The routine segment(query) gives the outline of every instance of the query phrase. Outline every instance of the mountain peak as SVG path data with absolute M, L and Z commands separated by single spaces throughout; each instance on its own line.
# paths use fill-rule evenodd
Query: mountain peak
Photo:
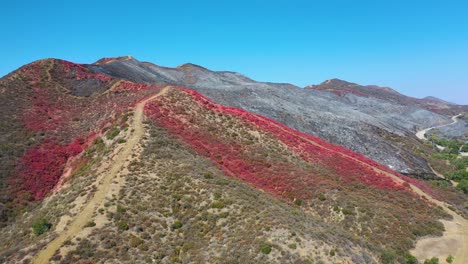
M 177 66 L 177 69 L 182 69 L 191 70 L 195 69 L 202 70 L 208 70 L 208 69 L 196 64 L 190 63 L 187 63 Z
M 326 80 L 319 84 L 315 85 L 309 85 L 304 88 L 312 89 L 315 89 L 323 87 L 342 88 L 356 85 L 357 84 L 353 83 L 343 80 L 336 78 L 332 78 L 334 79 L 330 79 Z
M 337 78 L 333 78 L 325 81 L 320 84 L 323 85 L 337 85 L 344 86 L 355 85 L 355 83 L 353 83 L 343 80 Z
M 115 57 L 103 58 L 95 62 L 94 64 L 105 64 L 110 63 L 116 61 L 125 61 L 134 59 L 134 57 L 129 55 L 125 56 Z

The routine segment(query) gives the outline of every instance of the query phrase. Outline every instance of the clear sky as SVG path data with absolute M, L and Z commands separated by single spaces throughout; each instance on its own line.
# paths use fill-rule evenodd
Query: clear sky
M 0 50 L 0 76 L 34 60 L 51 57 L 84 63 L 91 63 L 102 57 L 132 55 L 141 61 L 148 61 L 165 66 L 176 66 L 188 61 L 215 70 L 229 70 L 239 72 L 259 81 L 286 82 L 301 86 L 318 83 L 331 78 L 338 78 L 362 84 L 375 84 L 389 86 L 411 96 L 420 97 L 431 95 L 458 103 L 468 104 L 468 1 L 397 0 L 387 1 L 334 0 L 320 1 L 258 1 L 254 0 L 218 1 L 191 0 L 187 1 L 117 1 L 82 0 L 74 1 L 36 1 L 4 0 L 1 5 L 0 26 L 1 33 Z

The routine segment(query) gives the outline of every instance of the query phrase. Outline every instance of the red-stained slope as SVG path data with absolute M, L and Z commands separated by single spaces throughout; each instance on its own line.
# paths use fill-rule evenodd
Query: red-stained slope
M 336 181 L 331 179 L 337 176 L 342 183 L 358 182 L 366 186 L 370 186 L 382 189 L 401 190 L 410 190 L 382 172 L 392 173 L 406 181 L 410 181 L 427 190 L 430 189 L 419 181 L 407 178 L 372 160 L 343 147 L 331 144 L 313 136 L 296 131 L 270 119 L 250 113 L 240 109 L 227 107 L 216 104 L 195 91 L 179 87 L 185 93 L 189 95 L 198 109 L 185 105 L 185 108 L 193 108 L 189 111 L 172 103 L 176 99 L 168 99 L 160 98 L 147 105 L 146 112 L 151 119 L 164 127 L 174 134 L 179 136 L 195 150 L 200 154 L 208 157 L 220 166 L 228 175 L 239 178 L 267 191 L 280 195 L 307 198 L 309 191 L 307 187 L 316 186 L 325 182 L 332 185 L 336 185 Z M 308 163 L 320 166 L 321 169 L 304 170 L 290 163 L 269 162 L 265 160 L 260 160 L 250 157 L 253 150 L 250 146 L 227 139 L 222 133 L 214 133 L 205 129 L 212 124 L 203 124 L 203 117 L 196 115 L 204 115 L 204 111 L 230 116 L 250 129 L 256 130 L 269 135 L 282 143 Z
M 114 119 L 135 105 L 139 101 L 160 90 L 160 86 L 151 86 L 116 80 L 109 76 L 92 72 L 84 65 L 58 60 L 48 60 L 33 63 L 21 68 L 16 74 L 28 80 L 25 91 L 27 101 L 18 108 L 22 110 L 18 115 L 22 124 L 26 129 L 34 134 L 42 134 L 44 139 L 39 140 L 36 144 L 29 148 L 17 162 L 15 175 L 11 175 L 8 181 L 14 196 L 19 200 L 30 199 L 40 200 L 53 189 L 62 175 L 67 161 L 82 152 L 102 129 L 112 123 Z M 75 82 L 90 80 L 96 80 L 104 87 L 113 88 L 107 93 L 90 97 L 77 97 L 66 93 L 67 83 L 71 80 Z M 12 87 L 20 91 L 19 87 Z
M 85 141 L 81 138 L 78 138 L 66 146 L 52 140 L 46 140 L 40 144 L 36 145 L 27 151 L 20 161 L 17 178 L 14 178 L 12 183 L 18 186 L 22 186 L 20 193 L 28 193 L 32 194 L 35 200 L 41 200 L 55 185 L 62 174 L 64 166 L 69 158 L 78 154 L 83 150 Z

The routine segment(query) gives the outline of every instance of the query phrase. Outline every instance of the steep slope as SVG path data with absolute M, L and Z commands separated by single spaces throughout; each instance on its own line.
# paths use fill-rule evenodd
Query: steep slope
M 288 84 L 263 83 L 254 81 L 237 73 L 222 71 L 211 71 L 205 68 L 191 64 L 182 65 L 176 68 L 161 67 L 150 63 L 142 63 L 134 59 L 116 61 L 103 65 L 89 65 L 95 71 L 131 81 L 147 83 L 173 83 L 190 87 L 199 91 L 218 103 L 225 105 L 237 107 L 266 116 L 302 132 L 319 136 L 333 143 L 342 145 L 367 156 L 403 173 L 428 178 L 435 178 L 426 161 L 431 156 L 430 149 L 423 146 L 413 135 L 415 131 L 422 128 L 440 125 L 449 122 L 450 118 L 412 105 L 402 104 L 396 101 L 390 101 L 372 97 L 365 97 L 347 93 L 343 96 L 314 89 L 304 89 Z M 427 155 L 421 153 L 418 149 L 423 149 Z

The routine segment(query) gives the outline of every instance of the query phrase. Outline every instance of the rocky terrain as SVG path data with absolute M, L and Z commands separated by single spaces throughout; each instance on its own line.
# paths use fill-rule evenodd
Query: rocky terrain
M 437 150 L 414 136 L 415 130 L 451 122 L 449 114 L 354 92 L 339 92 L 300 88 L 289 84 L 260 83 L 233 72 L 216 72 L 191 64 L 168 68 L 138 61 L 131 57 L 101 59 L 93 64 L 79 64 L 52 59 L 31 63 L 0 79 L 1 164 L 0 191 L 0 212 L 2 235 L 0 239 L 0 263 L 300 263 L 414 263 L 413 251 L 419 259 L 454 256 L 456 263 L 464 263 L 467 244 L 466 195 L 432 174 L 429 166 L 450 169 L 456 165 L 432 158 Z M 433 252 L 431 248 L 450 240 L 456 246 Z M 438 236 L 437 243 L 416 242 L 425 236 Z M 344 81 L 332 80 L 336 87 L 349 87 Z

